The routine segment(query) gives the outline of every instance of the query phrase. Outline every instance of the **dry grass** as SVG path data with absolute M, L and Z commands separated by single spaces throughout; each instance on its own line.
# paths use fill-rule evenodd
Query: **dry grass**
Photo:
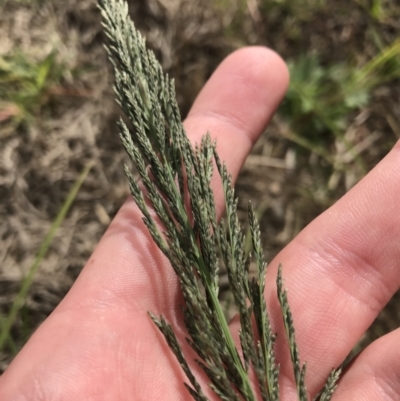
M 115 122 L 118 113 L 111 89 L 112 79 L 102 47 L 102 36 L 94 0 L 21 0 L 3 2 L 0 8 L 0 259 L 0 311 L 6 314 L 24 276 L 69 190 L 88 161 L 93 161 L 94 165 L 56 237 L 34 280 L 23 308 L 12 331 L 11 343 L 0 353 L 0 371 L 6 368 L 14 353 L 64 296 L 128 193 L 121 161 L 125 156 L 119 143 Z M 132 16 L 165 67 L 176 79 L 180 105 L 184 115 L 206 80 L 224 56 L 238 46 L 256 43 L 270 45 L 296 66 L 301 55 L 319 54 L 321 73 L 327 75 L 329 67 L 342 64 L 347 72 L 365 65 L 400 36 L 395 17 L 400 9 L 394 0 L 383 3 L 381 8 L 372 10 L 362 1 L 311 1 L 238 0 L 234 1 L 145 0 L 131 2 Z M 383 78 L 368 92 L 369 100 L 339 115 L 341 129 L 334 131 L 327 126 L 301 135 L 297 127 L 322 118 L 318 109 L 300 113 L 293 108 L 296 100 L 290 99 L 256 147 L 244 167 L 237 186 L 242 209 L 246 213 L 246 201 L 251 198 L 260 214 L 268 261 L 312 219 L 339 198 L 382 158 L 400 135 L 399 90 L 393 83 L 399 69 L 394 56 L 378 75 Z M 370 338 L 387 331 L 400 321 L 395 307 L 385 311 Z M 13 66 L 12 80 L 4 65 Z M 55 54 L 49 63 L 44 62 L 50 54 Z M 314 90 L 314 101 L 320 99 Z M 330 102 L 329 94 L 322 94 Z

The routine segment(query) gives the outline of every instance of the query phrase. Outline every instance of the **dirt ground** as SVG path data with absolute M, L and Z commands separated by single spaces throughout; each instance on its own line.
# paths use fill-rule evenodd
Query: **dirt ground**
M 54 54 L 47 83 L 27 107 L 29 116 L 18 119 L 20 111 L 9 98 L 0 99 L 0 311 L 6 315 L 25 275 L 70 189 L 88 161 L 93 161 L 94 165 L 78 194 L 37 273 L 12 332 L 15 347 L 8 347 L 0 353 L 0 372 L 6 368 L 16 351 L 66 294 L 110 222 L 128 194 L 128 187 L 122 166 L 125 155 L 119 142 L 116 122 L 119 111 L 114 102 L 111 73 L 102 44 L 103 37 L 95 0 L 3 0 L 0 10 L 0 57 L 6 58 L 18 52 L 34 63 Z M 314 0 L 308 10 L 300 0 L 291 2 L 256 1 L 131 0 L 130 5 L 131 16 L 166 69 L 176 80 L 179 103 L 184 116 L 204 83 L 224 57 L 236 48 L 249 44 L 260 44 L 272 47 L 287 60 L 296 59 L 302 55 L 318 52 L 323 66 L 349 61 L 355 65 L 364 63 L 377 54 L 377 41 L 384 47 L 400 36 L 396 2 L 387 2 L 393 13 L 376 21 L 359 2 L 336 0 L 334 5 Z M 355 162 L 350 161 L 345 169 L 336 171 L 330 164 L 316 153 L 289 139 L 287 117 L 280 113 L 257 144 L 243 169 L 237 185 L 241 215 L 246 218 L 247 202 L 250 198 L 260 214 L 267 261 L 272 259 L 305 225 L 332 204 L 364 175 Z M 349 116 L 349 123 L 345 130 L 347 137 L 359 143 L 377 132 L 373 145 L 364 147 L 361 155 L 365 170 L 369 170 L 381 159 L 400 136 L 399 80 L 382 84 L 372 92 L 370 102 Z M 394 299 L 371 330 L 365 342 L 394 329 L 400 321 L 399 299 Z M 323 142 L 325 149 L 335 158 L 342 150 L 336 137 L 327 135 Z

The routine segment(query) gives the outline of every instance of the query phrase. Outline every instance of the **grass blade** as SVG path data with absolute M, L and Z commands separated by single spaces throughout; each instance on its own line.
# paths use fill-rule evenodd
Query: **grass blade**
M 18 313 L 24 304 L 30 287 L 41 262 L 45 256 L 51 244 L 58 229 L 64 220 L 69 210 L 89 172 L 93 165 L 90 161 L 85 167 L 69 192 L 55 219 L 52 224 L 49 231 L 43 240 L 33 263 L 30 267 L 27 274 L 22 281 L 21 287 L 12 304 L 10 311 L 6 317 L 0 320 L 0 351 L 4 348 L 5 344 L 9 341 L 10 331 L 17 317 Z

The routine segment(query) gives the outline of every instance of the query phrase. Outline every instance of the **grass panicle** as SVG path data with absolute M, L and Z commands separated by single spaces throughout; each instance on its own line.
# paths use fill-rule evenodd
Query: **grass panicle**
M 237 204 L 230 174 L 218 155 L 215 144 L 208 133 L 197 146 L 192 146 L 185 132 L 176 100 L 173 80 L 164 74 L 153 53 L 146 49 L 145 41 L 135 28 L 128 15 L 127 4 L 122 0 L 99 0 L 107 40 L 106 48 L 115 70 L 115 91 L 118 102 L 127 118 L 127 122 L 121 119 L 119 123 L 122 142 L 140 177 L 141 185 L 125 165 L 132 195 L 143 214 L 143 220 L 156 243 L 169 260 L 180 281 L 185 303 L 183 310 L 189 343 L 198 356 L 197 362 L 208 377 L 210 387 L 221 400 L 238 401 L 257 401 L 257 385 L 264 401 L 279 401 L 278 373 L 279 367 L 274 356 L 274 339 L 264 296 L 266 267 L 260 236 L 259 223 L 250 204 L 249 210 L 252 244 L 251 255 L 246 252 L 247 241 L 237 215 Z M 305 384 L 305 365 L 301 367 L 295 338 L 293 321 L 282 279 L 282 271 L 278 269 L 278 295 L 290 348 L 299 400 L 308 400 Z M 163 318 L 149 314 L 162 333 L 190 382 L 186 386 L 195 401 L 208 400 L 194 375 L 171 326 Z M 235 344 L 218 297 L 219 285 L 218 277 L 220 264 L 225 265 L 241 324 L 240 335 L 240 348 Z M 221 178 L 225 199 L 226 218 L 218 221 L 211 183 L 214 164 Z M 319 399 L 328 400 L 334 389 L 338 374 L 335 370 L 329 377 Z M 249 267 L 253 254 L 257 267 L 257 277 L 249 278 Z M 250 380 L 250 369 L 254 369 L 257 384 Z M 149 207 L 155 211 L 159 221 L 155 221 Z

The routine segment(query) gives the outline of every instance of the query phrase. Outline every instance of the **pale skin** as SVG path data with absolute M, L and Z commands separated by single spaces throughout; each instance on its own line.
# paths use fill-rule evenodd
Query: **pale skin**
M 182 340 L 185 333 L 180 308 L 182 301 L 177 280 L 170 266 L 150 238 L 141 220 L 141 215 L 132 199 L 128 199 L 113 221 L 69 293 L 47 320 L 42 324 L 0 379 L 0 400 L 5 401 L 107 401 L 145 400 L 180 401 L 191 399 L 182 383 L 185 378 L 164 340 L 148 316 L 147 311 L 163 315 L 176 329 Z M 293 313 L 301 359 L 308 364 L 307 386 L 311 395 L 315 394 L 332 368 L 340 364 L 380 311 L 399 287 L 400 277 L 400 142 L 366 177 L 338 202 L 310 224 L 271 262 L 267 275 L 266 298 L 271 309 L 274 329 L 279 332 L 282 328 L 275 292 L 275 280 L 278 264 L 282 262 L 284 279 Z M 222 63 L 197 98 L 185 123 L 189 137 L 196 143 L 207 130 L 217 140 L 219 153 L 235 178 L 254 143 L 267 125 L 285 93 L 289 78 L 285 63 L 273 52 L 259 46 L 236 51 Z M 384 401 L 400 399 L 400 330 L 396 330 L 370 345 L 354 362 L 344 374 L 333 401 Z M 278 336 L 277 353 L 282 372 L 281 391 L 284 400 L 296 400 L 283 336 Z M 222 213 L 222 192 L 216 184 L 215 191 L 219 213 Z M 235 338 L 238 327 L 236 320 L 231 325 Z M 189 358 L 193 356 L 185 346 Z

